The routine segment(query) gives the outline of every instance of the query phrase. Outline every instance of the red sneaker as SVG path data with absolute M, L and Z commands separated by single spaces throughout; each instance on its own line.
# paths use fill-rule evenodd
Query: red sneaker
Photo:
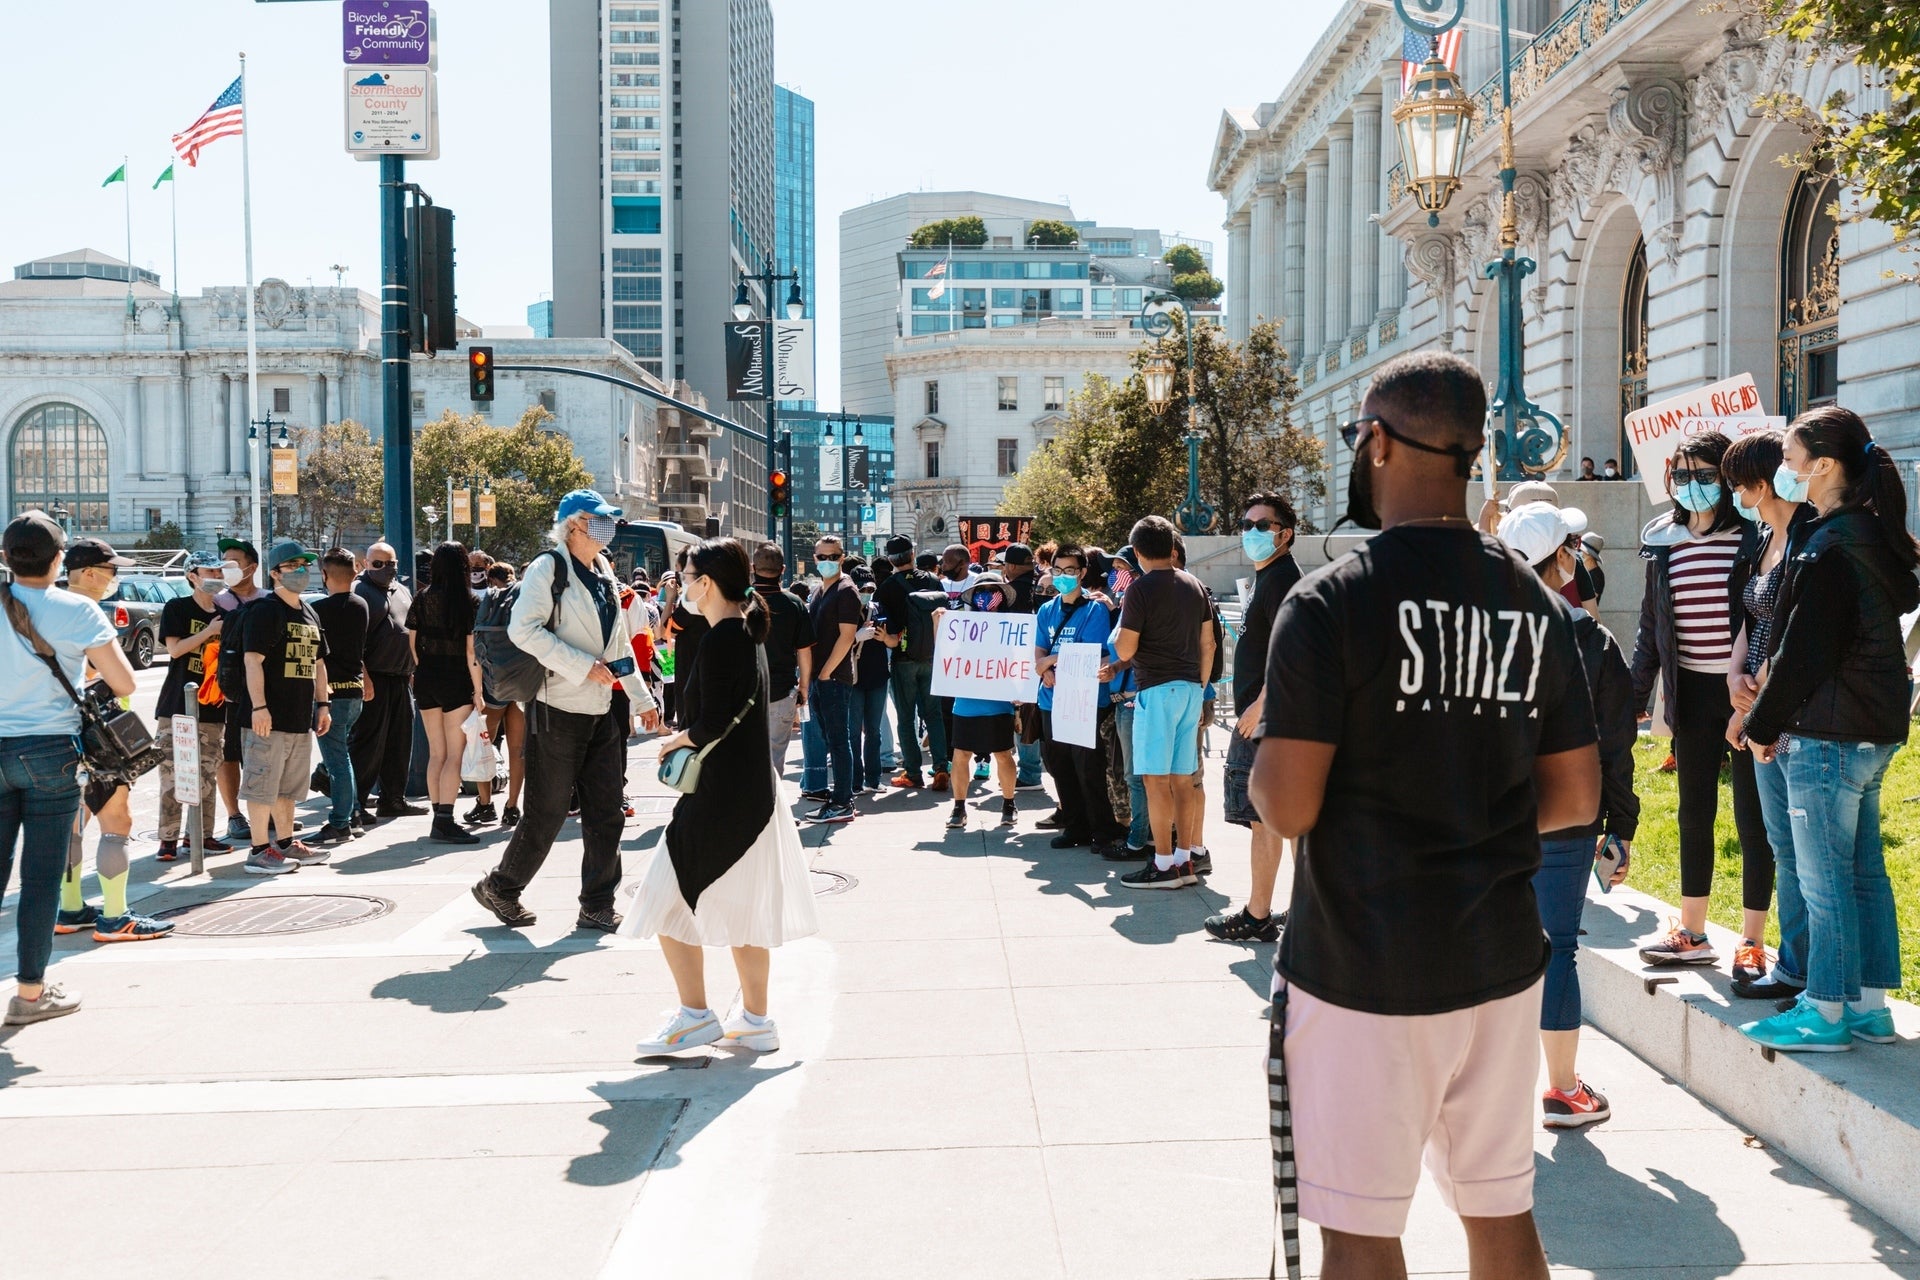
M 1584 1082 L 1580 1082 L 1571 1093 L 1549 1088 L 1543 1095 L 1543 1126 L 1548 1129 L 1567 1129 L 1583 1127 L 1607 1120 L 1611 1113 L 1608 1101 Z

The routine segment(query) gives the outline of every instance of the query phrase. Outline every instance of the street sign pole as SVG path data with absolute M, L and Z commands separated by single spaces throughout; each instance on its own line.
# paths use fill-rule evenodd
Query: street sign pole
M 405 159 L 385 154 L 379 158 L 382 262 L 383 516 L 385 540 L 394 547 L 400 575 L 411 575 L 414 567 L 413 490 L 410 369 L 411 305 L 408 283 L 405 226 Z

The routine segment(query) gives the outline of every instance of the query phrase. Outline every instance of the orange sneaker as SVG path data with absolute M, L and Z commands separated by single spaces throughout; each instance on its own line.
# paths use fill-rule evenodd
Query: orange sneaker
M 1734 982 L 1756 982 L 1765 977 L 1769 967 L 1769 960 L 1764 946 L 1744 938 L 1735 953 L 1731 973 Z
M 890 780 L 890 784 L 893 788 L 904 789 L 920 789 L 923 785 L 918 777 L 903 770 L 897 774 Z
M 1549 1088 L 1543 1095 L 1543 1126 L 1548 1129 L 1571 1129 L 1599 1123 L 1609 1118 L 1611 1113 L 1608 1101 L 1584 1082 L 1579 1082 L 1571 1093 Z
M 930 790 L 937 792 L 947 792 L 950 787 L 950 773 L 946 771 L 936 771 L 933 775 Z

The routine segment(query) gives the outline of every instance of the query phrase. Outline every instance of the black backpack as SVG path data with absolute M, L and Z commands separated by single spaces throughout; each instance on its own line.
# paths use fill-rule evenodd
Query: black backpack
M 262 592 L 221 614 L 222 623 L 219 654 L 216 666 L 216 678 L 225 702 L 245 704 L 249 701 L 245 671 L 243 636 L 245 620 L 251 607 L 272 595 L 271 590 Z
M 935 644 L 934 616 L 937 612 L 951 607 L 947 594 L 931 576 L 917 571 L 908 581 L 909 589 L 906 594 L 905 643 L 904 657 L 912 661 L 929 662 L 933 660 Z
M 481 668 L 485 698 L 491 703 L 528 702 L 538 697 L 548 673 L 542 662 L 513 643 L 507 629 L 524 583 L 517 581 L 512 587 L 489 592 L 477 605 L 473 637 L 475 656 Z M 555 559 L 549 631 L 557 627 L 559 608 L 570 572 L 564 553 L 556 549 L 543 553 Z

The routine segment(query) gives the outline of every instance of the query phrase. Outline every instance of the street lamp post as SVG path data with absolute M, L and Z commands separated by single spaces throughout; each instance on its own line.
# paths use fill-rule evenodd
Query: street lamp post
M 1179 307 L 1186 341 L 1187 463 L 1188 494 L 1175 513 L 1182 532 L 1191 535 L 1203 534 L 1214 524 L 1215 509 L 1201 498 L 1199 483 L 1199 453 L 1202 437 L 1198 429 L 1195 384 L 1195 348 L 1191 310 L 1186 300 L 1168 292 L 1150 296 L 1141 314 L 1141 328 L 1158 341 L 1171 332 L 1173 308 Z M 1159 417 L 1172 401 L 1174 363 L 1166 355 L 1156 353 L 1141 371 L 1150 408 Z
M 774 288 L 778 283 L 787 282 L 790 286 L 785 303 L 785 309 L 789 319 L 797 320 L 803 318 L 805 307 L 797 272 L 777 273 L 771 254 L 764 257 L 762 271 L 753 274 L 739 273 L 732 310 L 735 320 L 744 321 L 752 318 L 754 309 L 747 285 L 749 281 L 758 282 L 767 307 L 768 319 L 772 319 Z M 776 377 L 768 376 L 766 435 L 768 454 L 766 461 L 769 472 L 776 466 L 780 450 L 776 442 L 782 438 L 776 434 L 778 386 Z M 768 502 L 768 535 L 770 540 L 780 540 L 779 519 L 773 514 L 773 503 Z M 769 358 L 777 361 L 777 357 L 769 351 Z
M 1500 281 L 1499 382 L 1489 415 L 1502 423 L 1494 445 L 1501 481 L 1517 481 L 1552 470 L 1564 456 L 1570 440 L 1559 418 L 1528 400 L 1524 385 L 1521 283 L 1538 265 L 1517 253 L 1518 237 L 1514 189 L 1517 175 L 1513 141 L 1509 0 L 1499 0 L 1501 119 L 1501 257 L 1484 268 L 1485 277 Z M 1467 0 L 1393 0 L 1404 25 L 1433 42 L 1433 52 L 1392 115 L 1407 164 L 1407 190 L 1429 214 L 1429 225 L 1438 225 L 1438 215 L 1461 185 L 1470 130 L 1477 109 L 1457 78 L 1437 56 L 1438 37 L 1462 21 Z
M 857 536 L 854 523 L 852 497 L 856 487 L 850 468 L 851 454 L 843 447 L 841 469 L 841 485 L 843 497 L 843 521 L 846 537 L 845 546 L 850 549 L 855 545 Z M 851 417 L 843 409 L 838 419 L 845 446 L 863 445 L 864 441 L 863 423 L 856 417 Z M 824 428 L 823 443 L 830 444 L 835 440 L 833 420 L 828 420 Z M 864 496 L 866 488 L 865 484 L 858 486 Z M 846 432 L 850 422 L 852 429 L 851 435 Z M 860 505 L 864 507 L 864 497 Z

